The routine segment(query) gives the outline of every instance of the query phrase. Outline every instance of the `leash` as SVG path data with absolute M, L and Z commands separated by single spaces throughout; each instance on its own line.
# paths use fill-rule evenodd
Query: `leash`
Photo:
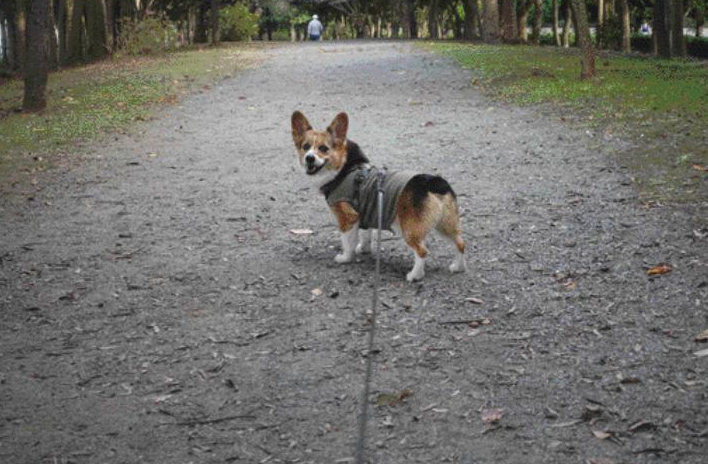
M 380 281 L 380 270 L 381 238 L 383 214 L 383 185 L 384 171 L 377 169 L 376 175 L 377 199 L 377 216 L 378 228 L 375 273 L 373 291 L 371 320 L 369 331 L 366 367 L 364 386 L 361 403 L 361 411 L 359 422 L 358 438 L 356 447 L 355 464 L 364 464 L 365 443 L 365 439 L 368 420 L 368 407 L 373 366 L 374 346 L 374 339 L 376 327 L 376 311 L 378 300 L 378 285 Z

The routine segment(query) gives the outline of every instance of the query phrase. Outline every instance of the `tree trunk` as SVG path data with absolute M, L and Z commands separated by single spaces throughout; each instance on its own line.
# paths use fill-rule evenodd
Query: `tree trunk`
M 471 5 L 474 0 L 463 0 L 462 4 L 464 12 L 464 21 L 463 25 L 464 29 L 463 36 L 465 40 L 473 40 L 476 38 L 475 31 L 474 13 Z
M 61 66 L 67 63 L 67 44 L 68 18 L 68 9 L 67 0 L 58 0 L 58 2 L 55 19 L 57 28 L 58 42 L 58 61 Z
M 559 47 L 561 46 L 561 38 L 559 34 L 559 0 L 552 0 L 553 18 L 552 32 L 555 44 Z
M 415 12 L 415 4 L 414 0 L 406 0 L 406 7 L 405 9 L 406 19 L 407 37 L 413 39 L 418 38 L 418 29 L 416 17 Z
M 571 8 L 569 0 L 565 0 L 564 17 L 564 23 L 562 37 L 562 46 L 566 48 L 570 47 L 570 28 L 572 20 Z
M 681 57 L 686 57 L 686 42 L 683 31 L 684 17 L 684 0 L 674 0 L 669 2 L 671 6 L 671 36 L 672 56 Z
M 59 66 L 58 49 L 57 36 L 55 33 L 55 14 L 54 7 L 57 0 L 49 1 L 48 11 L 49 13 L 47 35 L 49 51 L 48 56 L 49 64 L 48 62 L 49 70 L 52 71 L 57 70 Z
M 438 4 L 438 0 L 430 0 L 428 7 L 428 32 L 431 39 L 436 39 L 439 37 L 437 28 Z
M 211 41 L 213 45 L 219 44 L 219 10 L 220 6 L 219 4 L 219 0 L 211 0 L 210 10 L 211 12 Z
M 35 112 L 46 108 L 46 86 L 48 78 L 50 20 L 51 16 L 49 0 L 29 0 L 27 28 L 27 48 L 25 68 L 23 110 L 29 112 Z
M 631 34 L 630 15 L 630 11 L 629 7 L 628 0 L 621 0 L 622 22 L 622 43 L 621 50 L 625 53 L 629 53 L 631 50 Z
M 498 0 L 483 0 L 484 10 L 484 18 L 482 35 L 485 43 L 498 43 L 500 38 L 499 23 L 499 15 Z
M 597 0 L 597 4 L 598 8 L 597 12 L 598 18 L 598 22 L 597 20 L 598 27 L 603 25 L 604 21 L 604 12 L 605 8 L 604 4 L 604 0 Z
M 83 42 L 84 32 L 84 27 L 83 14 L 86 0 L 73 0 L 72 4 L 71 19 L 69 26 L 67 45 L 67 57 L 66 62 L 70 64 L 75 64 L 84 61 L 84 46 Z
M 14 50 L 17 70 L 22 74 L 24 74 L 24 70 L 26 51 L 26 30 L 27 22 L 26 17 L 27 5 L 26 0 L 15 0 L 14 25 L 14 38 L 13 36 Z
M 694 16 L 696 28 L 695 29 L 695 37 L 702 37 L 702 30 L 705 23 L 705 8 L 701 8 L 700 6 L 696 6 L 694 10 Z
M 85 23 L 86 21 L 87 56 L 89 60 L 96 60 L 107 56 L 109 51 L 107 41 L 106 12 L 104 0 L 87 0 L 85 3 Z
M 581 79 L 589 79 L 594 77 L 596 73 L 595 68 L 595 52 L 590 32 L 587 16 L 587 8 L 584 0 L 570 0 L 576 27 L 576 32 L 581 50 Z
M 540 38 L 543 16 L 543 10 L 544 0 L 535 0 L 535 6 L 533 27 L 532 34 L 532 43 L 535 45 L 540 45 Z
M 196 19 L 194 38 L 194 42 L 199 43 L 207 43 L 209 34 L 208 35 L 209 23 L 207 15 L 209 4 L 205 2 L 201 2 L 197 10 Z
M 14 14 L 11 8 L 7 11 L 6 28 L 6 35 L 7 39 L 3 41 L 3 45 L 5 48 L 7 64 L 7 68 L 11 71 L 16 71 L 19 67 L 16 50 L 17 46 L 16 37 L 16 26 Z
M 668 26 L 668 20 L 670 16 L 671 7 L 670 6 L 670 0 L 656 0 L 654 7 L 653 26 L 652 30 L 655 51 L 655 55 L 666 58 L 671 58 L 671 40 L 670 29 Z
M 528 34 L 527 29 L 528 17 L 530 10 L 532 0 L 520 0 L 518 15 L 517 19 L 518 25 L 517 24 L 519 40 L 523 43 L 528 43 Z
M 518 39 L 518 29 L 516 11 L 514 0 L 502 0 L 501 7 L 501 16 L 500 20 L 501 32 L 503 40 L 509 42 L 516 42 Z
M 3 67 L 7 67 L 9 63 L 8 56 L 8 36 L 6 24 L 6 17 L 4 12 L 0 7 L 0 57 L 2 57 L 2 61 Z

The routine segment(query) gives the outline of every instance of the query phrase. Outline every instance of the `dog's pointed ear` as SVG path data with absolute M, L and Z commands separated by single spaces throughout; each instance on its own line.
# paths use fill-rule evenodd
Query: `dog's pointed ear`
M 302 112 L 296 111 L 292 114 L 291 121 L 292 133 L 294 144 L 299 148 L 304 140 L 306 131 L 313 129 L 312 128 L 307 119 Z
M 345 142 L 348 129 L 348 123 L 349 123 L 347 114 L 345 112 L 341 112 L 334 118 L 332 122 L 326 130 L 332 135 L 336 142 Z

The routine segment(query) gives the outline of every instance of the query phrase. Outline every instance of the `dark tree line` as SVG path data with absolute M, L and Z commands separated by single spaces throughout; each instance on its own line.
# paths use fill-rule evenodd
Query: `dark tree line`
M 629 52 L 631 32 L 642 22 L 651 23 L 654 54 L 663 57 L 678 57 L 686 55 L 686 42 L 683 34 L 684 18 L 692 17 L 699 36 L 703 27 L 708 0 L 241 0 L 255 14 L 277 6 L 297 12 L 289 16 L 291 38 L 305 34 L 296 28 L 295 17 L 299 14 L 299 29 L 304 28 L 309 14 L 318 13 L 326 24 L 331 24 L 332 37 L 409 38 L 427 37 L 432 39 L 451 37 L 462 40 L 479 40 L 489 43 L 517 43 L 540 44 L 543 22 L 552 24 L 553 42 L 558 46 L 570 47 L 571 28 L 574 32 L 576 45 L 582 49 L 582 78 L 593 77 L 595 48 L 615 48 Z M 2 64 L 6 72 L 25 76 L 27 88 L 25 106 L 27 110 L 40 108 L 47 72 L 60 66 L 76 64 L 104 58 L 117 50 L 123 27 L 156 15 L 166 18 L 178 29 L 182 42 L 219 42 L 219 8 L 237 0 L 3 0 L 0 4 L 0 32 Z M 590 35 L 590 20 L 597 24 L 596 41 Z

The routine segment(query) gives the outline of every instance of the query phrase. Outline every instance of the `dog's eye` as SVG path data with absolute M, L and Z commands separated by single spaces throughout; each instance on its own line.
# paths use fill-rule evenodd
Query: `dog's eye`
M 312 146 L 308 143 L 306 143 L 303 145 L 303 149 L 305 150 L 309 150 L 311 147 Z
M 328 147 L 324 145 L 320 145 L 318 148 L 321 152 L 325 152 L 325 154 L 328 150 Z

